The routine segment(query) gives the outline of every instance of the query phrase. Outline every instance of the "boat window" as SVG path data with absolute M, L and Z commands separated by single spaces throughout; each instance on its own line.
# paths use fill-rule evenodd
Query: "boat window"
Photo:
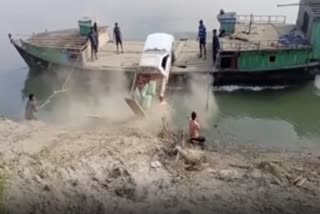
M 166 70 L 167 60 L 168 62 L 169 55 L 165 56 L 162 60 L 162 67 L 165 71 Z
M 237 67 L 237 62 L 238 56 L 233 52 L 222 52 L 220 55 L 220 61 L 218 63 L 222 69 L 226 69 L 235 68 Z
M 271 63 L 275 63 L 276 59 L 276 57 L 277 56 L 273 55 L 269 57 L 269 62 Z
M 302 28 L 302 30 L 306 35 L 308 33 L 309 21 L 309 16 L 307 12 L 304 13 Z

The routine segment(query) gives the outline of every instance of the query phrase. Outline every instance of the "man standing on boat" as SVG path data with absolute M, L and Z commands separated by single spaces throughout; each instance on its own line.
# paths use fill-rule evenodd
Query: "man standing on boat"
M 25 120 L 37 120 L 37 119 L 34 114 L 35 114 L 36 111 L 37 113 L 37 106 L 36 108 L 37 104 L 36 99 L 34 95 L 35 94 L 30 94 L 29 97 L 29 99 L 26 105 L 25 114 Z
M 203 55 L 205 60 L 206 58 L 206 45 L 207 33 L 205 25 L 203 24 L 203 20 L 201 20 L 199 21 L 199 25 L 197 41 L 199 41 L 200 53 L 199 57 L 202 58 Z M 203 53 L 204 51 L 204 55 Z
M 119 54 L 119 46 L 120 44 L 122 54 L 123 52 L 122 37 L 121 31 L 120 30 L 120 26 L 119 28 L 118 23 L 115 23 L 114 32 L 113 31 L 114 40 L 116 44 L 117 50 L 117 54 Z
M 93 27 L 93 29 L 95 33 L 97 44 L 97 50 L 99 50 L 99 36 L 98 32 L 99 34 L 98 29 L 97 22 L 94 22 Z
M 213 33 L 212 49 L 213 59 L 213 66 L 215 66 L 216 65 L 217 55 L 220 49 L 220 44 L 219 39 L 217 35 L 217 30 L 215 29 L 214 28 Z
M 98 49 L 98 38 L 97 34 L 92 26 L 91 31 L 88 36 L 89 42 L 90 40 L 91 48 L 91 60 L 93 61 L 98 59 L 97 55 Z

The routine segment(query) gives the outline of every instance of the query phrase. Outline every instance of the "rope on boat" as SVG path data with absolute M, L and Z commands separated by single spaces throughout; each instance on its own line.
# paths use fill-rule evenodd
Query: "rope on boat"
M 207 96 L 206 103 L 206 110 L 208 113 L 209 107 L 210 93 L 210 86 L 211 80 L 211 76 L 210 76 L 208 78 L 209 81 L 208 82 Z M 210 74 L 210 73 L 209 71 L 209 76 Z
M 209 75 L 208 80 L 207 96 L 206 105 L 206 110 L 208 113 L 209 108 L 210 96 L 210 91 L 211 85 L 213 81 L 213 73 L 216 69 L 216 63 L 213 64 L 212 73 L 209 71 L 208 74 Z
M 70 81 L 71 78 L 73 73 L 74 73 L 80 62 L 80 58 L 79 56 L 72 70 L 67 77 L 64 82 L 61 89 L 59 90 L 54 90 L 52 94 L 39 106 L 39 109 L 41 109 L 48 105 L 49 104 L 50 104 L 52 99 L 56 96 L 61 93 L 64 93 L 68 91 L 67 86 Z

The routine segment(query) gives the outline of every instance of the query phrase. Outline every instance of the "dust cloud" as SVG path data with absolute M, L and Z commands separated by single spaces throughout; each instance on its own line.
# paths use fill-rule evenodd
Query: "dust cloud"
M 56 123 L 66 125 L 73 125 L 85 123 L 89 120 L 96 119 L 103 119 L 112 122 L 120 122 L 132 121 L 135 115 L 126 103 L 124 98 L 129 97 L 131 81 L 133 77 L 121 72 L 104 73 L 98 72 L 86 72 L 74 71 L 71 69 L 61 69 L 52 74 L 40 74 L 36 81 L 42 84 L 37 86 L 38 91 L 31 87 L 27 88 L 24 94 L 35 93 L 40 103 L 45 102 L 55 91 L 59 91 L 65 84 L 67 91 L 55 95 L 46 106 L 37 113 L 38 118 L 49 123 Z M 185 82 L 185 79 L 181 82 L 171 79 L 166 93 L 168 106 L 166 116 L 167 120 L 171 126 L 180 129 L 184 129 L 187 134 L 188 131 L 188 123 L 191 111 L 196 111 L 203 130 L 211 130 L 213 122 L 218 113 L 218 107 L 211 86 L 208 89 L 208 84 L 212 81 L 211 77 L 207 75 L 201 76 L 193 76 Z M 158 99 L 155 97 L 154 107 L 148 116 L 149 121 L 138 121 L 143 131 L 152 129 L 153 131 L 158 130 L 162 125 L 161 118 L 164 116 L 158 112 L 162 111 L 158 107 Z M 30 82 L 29 86 L 35 85 Z M 207 99 L 209 99 L 207 110 Z
M 67 86 L 67 91 L 58 95 L 54 98 L 54 103 L 49 107 L 52 120 L 65 123 L 74 123 L 84 121 L 93 116 L 113 120 L 117 120 L 126 118 L 132 116 L 132 112 L 125 103 L 124 98 L 129 96 L 128 85 L 129 83 L 127 78 L 124 73 L 111 73 L 107 75 L 98 72 L 82 73 L 76 71 Z M 58 71 L 58 79 L 64 83 L 68 77 L 67 71 L 62 72 Z M 60 86 L 64 84 L 60 84 Z

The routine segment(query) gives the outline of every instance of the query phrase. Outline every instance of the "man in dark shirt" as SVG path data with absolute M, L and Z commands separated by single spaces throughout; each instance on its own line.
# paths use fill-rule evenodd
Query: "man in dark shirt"
M 94 22 L 93 27 L 93 29 L 95 33 L 97 44 L 97 50 L 99 50 L 99 32 L 97 24 L 97 22 Z
M 94 22 L 93 26 L 93 30 L 97 33 L 98 33 L 98 29 L 97 22 Z
M 200 20 L 199 23 L 198 35 L 197 40 L 199 41 L 200 53 L 199 57 L 202 58 L 202 52 L 204 52 L 204 59 L 206 59 L 206 45 L 207 33 L 205 25 L 204 25 L 202 20 Z
M 91 48 L 91 59 L 93 62 L 95 57 L 96 61 L 98 59 L 97 55 L 98 49 L 98 44 L 97 33 L 95 32 L 93 27 L 92 26 L 91 31 L 88 36 L 89 42 L 90 40 Z
M 213 63 L 214 67 L 216 65 L 217 55 L 220 49 L 220 45 L 219 38 L 218 38 L 216 29 L 214 29 L 213 32 L 213 36 L 212 49 L 213 59 Z
M 114 40 L 116 44 L 117 50 L 118 55 L 119 53 L 119 46 L 120 44 L 122 54 L 123 52 L 122 39 L 122 35 L 120 30 L 120 26 L 119 28 L 118 23 L 115 23 L 114 32 L 113 31 Z

